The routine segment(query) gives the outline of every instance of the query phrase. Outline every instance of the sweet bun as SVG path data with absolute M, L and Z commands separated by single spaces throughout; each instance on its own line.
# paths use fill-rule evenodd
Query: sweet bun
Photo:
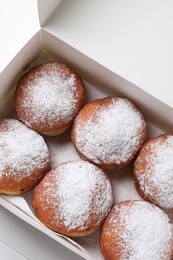
M 155 205 L 148 202 L 142 201 L 125 201 L 114 206 L 105 221 L 102 227 L 101 233 L 100 240 L 101 251 L 106 260 L 136 259 L 143 260 L 143 259 L 150 260 L 171 260 L 173 256 L 173 225 L 165 212 Z
M 135 162 L 134 167 L 134 179 L 136 188 L 141 197 L 148 201 L 156 204 L 162 208 L 166 210 L 173 210 L 173 136 L 168 134 L 164 134 L 156 137 L 152 139 L 145 143 L 138 156 Z
M 147 132 L 146 124 L 142 115 L 133 103 L 126 98 L 110 97 L 106 97 L 106 98 L 94 100 L 83 107 L 75 120 L 72 130 L 72 141 L 78 153 L 82 159 L 87 160 L 105 169 L 121 168 L 127 165 L 135 156 L 145 141 Z
M 15 98 L 15 105 L 17 118 L 28 126 L 42 134 L 49 135 L 57 135 L 63 133 L 67 128 L 71 126 L 80 109 L 81 109 L 84 103 L 85 97 L 85 91 L 83 82 L 74 70 L 68 67 L 64 64 L 57 62 L 50 62 L 48 63 L 42 64 L 35 67 L 28 71 L 19 81 L 17 85 L 16 93 Z
M 15 119 L 5 119 L 0 121 L 0 193 L 11 195 L 15 195 L 20 194 L 32 189 L 40 180 L 47 173 L 49 165 L 49 154 L 47 146 L 43 138 L 36 132 L 28 128 L 22 123 Z
M 58 167 L 50 171 L 35 188 L 32 203 L 34 211 L 39 220 L 48 227 L 56 232 L 72 237 L 83 236 L 93 233 L 101 224 L 111 209 L 113 202 L 113 197 L 111 184 L 106 174 L 99 168 L 85 161 L 69 161 L 59 165 Z

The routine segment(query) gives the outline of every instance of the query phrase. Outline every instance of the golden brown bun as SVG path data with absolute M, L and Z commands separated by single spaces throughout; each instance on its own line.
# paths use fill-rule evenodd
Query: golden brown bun
M 19 80 L 16 91 L 15 100 L 15 105 L 17 118 L 31 128 L 37 131 L 42 134 L 49 135 L 57 135 L 63 133 L 67 128 L 71 126 L 75 118 L 80 110 L 84 104 L 85 98 L 85 90 L 83 82 L 74 70 L 68 67 L 64 64 L 57 62 L 50 62 L 48 63 L 42 64 L 35 67 L 30 70 Z
M 166 213 L 158 207 L 148 202 L 142 201 L 136 201 L 130 200 L 119 203 L 115 206 L 112 209 L 105 221 L 102 227 L 100 239 L 100 243 L 101 251 L 104 256 L 106 260 L 134 259 L 143 259 L 152 260 L 154 259 L 171 260 L 173 255 L 173 225 L 170 220 Z
M 94 232 L 100 226 L 112 207 L 113 201 L 112 187 L 107 175 L 99 168 L 85 161 L 71 161 L 60 164 L 57 168 L 50 171 L 35 188 L 32 203 L 34 211 L 39 220 L 48 227 L 56 232 L 58 232 L 67 236 L 85 236 Z
M 11 195 L 15 195 L 20 194 L 32 189 L 43 177 L 47 173 L 49 165 L 49 154 L 48 149 L 44 140 L 38 133 L 28 128 L 17 120 L 13 119 L 5 119 L 0 121 L 0 180 L 0 193 Z
M 81 158 L 97 165 L 104 169 L 111 169 L 125 167 L 136 155 L 146 139 L 147 131 L 146 124 L 142 115 L 133 103 L 127 99 L 114 97 L 106 97 L 106 98 L 95 100 L 85 105 L 81 110 L 76 118 L 72 128 L 72 136 L 71 134 L 72 141 L 78 153 Z
M 138 192 L 141 197 L 148 201 L 156 204 L 162 208 L 168 210 L 173 210 L 173 159 L 172 161 L 173 155 L 173 136 L 168 134 L 164 134 L 156 137 L 152 139 L 145 143 L 140 152 L 138 157 L 135 162 L 134 167 L 134 175 L 133 175 L 137 192 Z

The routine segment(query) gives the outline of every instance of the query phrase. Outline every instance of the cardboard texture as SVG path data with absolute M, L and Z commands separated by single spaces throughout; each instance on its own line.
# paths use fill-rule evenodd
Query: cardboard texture
M 148 121 L 148 139 L 166 131 L 173 133 L 173 128 L 172 108 L 169 102 L 164 103 L 165 95 L 162 99 L 152 95 L 154 92 L 142 87 L 148 85 L 146 81 L 142 81 L 144 77 L 140 77 L 140 81 L 129 81 L 134 78 L 129 76 L 134 68 L 135 59 L 140 56 L 139 49 L 134 58 L 134 62 L 128 65 L 132 66 L 131 71 L 127 71 L 127 65 L 131 60 L 129 56 L 120 58 L 128 41 L 126 31 L 117 34 L 117 26 L 114 34 L 113 30 L 115 23 L 124 30 L 125 25 L 120 14 L 124 13 L 130 15 L 133 6 L 138 19 L 139 19 L 138 9 L 144 8 L 143 20 L 146 13 L 151 17 L 152 10 L 148 14 L 149 2 L 133 1 L 132 8 L 128 1 L 109 1 L 113 8 L 108 7 L 108 2 L 104 1 L 100 5 L 97 0 L 93 1 L 79 1 L 75 0 L 71 1 L 51 1 L 44 3 L 44 1 L 38 0 L 39 13 L 39 17 L 42 28 L 35 33 L 26 44 L 24 44 L 18 53 L 3 70 L 0 75 L 1 88 L 0 89 L 0 118 L 11 117 L 15 115 L 13 103 L 16 84 L 21 75 L 36 64 L 52 60 L 57 60 L 62 61 L 73 67 L 85 82 L 87 93 L 87 101 L 110 95 L 127 97 L 136 103 Z M 15 197 L 0 195 L 0 204 L 28 223 L 35 227 L 81 256 L 86 259 L 103 259 L 99 247 L 99 230 L 92 235 L 82 238 L 77 238 L 71 239 L 55 233 L 44 226 L 33 214 L 31 204 L 33 190 L 23 195 Z M 136 192 L 132 179 L 133 167 L 133 163 L 121 170 L 108 172 L 110 178 L 113 186 L 115 203 L 128 199 L 141 199 Z M 51 159 L 51 167 L 53 168 L 60 163 L 66 161 L 79 158 L 70 140 L 70 129 L 63 134 L 57 137 L 44 137 L 49 147 Z M 116 42 L 118 36 L 119 48 L 121 43 L 123 47 L 119 55 L 112 44 Z M 111 12 L 110 20 L 105 22 L 105 17 L 104 10 Z M 147 63 L 145 60 L 144 66 L 138 68 L 142 76 Z M 161 1 L 157 1 L 157 10 L 160 12 L 162 5 Z M 97 12 L 99 19 L 96 23 L 92 20 Z M 102 26 L 98 34 L 98 40 L 96 40 L 97 30 L 101 22 Z M 102 34 L 107 38 L 100 43 Z M 139 40 L 136 33 L 132 41 Z M 110 24 L 105 29 L 104 22 Z M 168 96 L 170 89 L 166 90 L 163 88 Z M 159 93 L 162 97 L 163 92 L 159 88 Z M 110 59 L 110 53 L 106 52 L 106 48 L 112 54 Z M 114 15 L 118 15 L 116 19 L 113 19 Z M 170 85 L 170 76 L 167 79 Z M 153 76 L 149 75 L 151 82 Z M 134 50 L 129 54 L 134 55 Z M 143 28 L 146 28 L 146 24 L 143 24 Z M 127 7 L 125 12 L 123 7 Z M 87 37 L 87 41 L 84 45 L 84 43 Z M 142 57 L 146 55 L 141 53 Z M 132 27 L 131 32 L 135 29 Z M 115 39 L 111 40 L 114 35 Z M 105 36 L 105 32 L 109 37 Z M 143 83 L 138 85 L 135 83 Z M 107 54 L 110 60 L 107 59 Z

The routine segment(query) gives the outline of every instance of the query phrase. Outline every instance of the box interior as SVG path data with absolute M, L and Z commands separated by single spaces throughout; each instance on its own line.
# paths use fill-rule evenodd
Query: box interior
M 127 97 L 135 102 L 143 113 L 147 120 L 149 120 L 148 127 L 149 133 L 148 138 L 158 135 L 171 126 L 172 122 L 166 122 L 164 115 L 159 117 L 158 108 L 163 109 L 162 104 L 133 84 L 124 79 L 118 75 L 113 73 L 102 65 L 75 49 L 71 46 L 42 29 L 23 47 L 23 48 L 16 57 L 3 72 L 1 76 L 1 84 L 4 83 L 0 94 L 0 98 L 3 102 L 1 108 L 1 118 L 15 115 L 13 103 L 16 84 L 21 75 L 33 66 L 46 61 L 57 60 L 62 61 L 74 68 L 84 81 L 87 89 L 87 101 L 103 97 L 108 95 L 121 96 Z M 0 196 L 0 203 L 9 210 L 24 220 L 83 257 L 87 259 L 103 259 L 99 247 L 99 230 L 89 237 L 69 239 L 58 235 L 53 232 L 40 223 L 33 214 L 31 206 L 32 191 L 23 195 L 14 197 L 8 196 Z M 110 178 L 114 189 L 114 201 L 115 203 L 128 199 L 141 199 L 136 192 L 132 179 L 133 167 L 131 163 L 129 166 L 116 172 L 112 171 L 108 172 Z M 62 135 L 58 137 L 44 137 L 47 143 L 50 151 L 51 161 L 51 169 L 60 163 L 69 160 L 80 159 L 70 141 L 70 129 Z M 9 78 L 5 76 L 10 75 Z
M 107 95 L 113 95 L 115 91 L 120 96 L 125 96 L 134 101 L 143 113 L 149 122 L 151 122 L 160 127 L 164 130 L 168 132 L 173 133 L 173 116 L 172 118 L 173 109 L 169 106 L 143 90 L 136 85 L 122 77 L 115 72 L 113 72 L 109 69 L 81 52 L 65 42 L 43 29 L 41 31 L 44 47 L 49 53 L 52 57 L 60 59 L 62 58 L 65 62 L 76 69 L 84 79 L 89 78 L 90 82 L 103 91 Z

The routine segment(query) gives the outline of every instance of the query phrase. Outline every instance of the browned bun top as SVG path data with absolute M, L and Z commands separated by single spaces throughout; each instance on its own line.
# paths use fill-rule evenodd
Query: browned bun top
M 173 208 L 173 136 L 168 134 L 163 134 L 151 139 L 147 142 L 145 144 L 142 148 L 137 159 L 136 160 L 134 166 L 134 178 L 137 190 L 140 195 L 145 199 L 156 204 L 162 208 L 172 210 Z
M 32 189 L 45 174 L 48 170 L 49 162 L 49 154 L 47 146 L 43 138 L 36 132 L 28 128 L 23 124 L 17 120 L 13 119 L 5 119 L 0 121 L 0 193 L 3 193 L 13 195 L 22 193 Z
M 137 259 L 143 259 L 152 260 L 154 259 L 171 260 L 173 255 L 173 225 L 170 220 L 166 213 L 158 207 L 148 202 L 142 201 L 130 201 L 132 200 L 122 202 L 113 207 L 111 211 L 105 221 L 102 227 L 100 243 L 101 247 L 101 251 L 104 256 L 106 260 Z
M 55 132 L 68 127 L 72 124 L 76 116 L 84 103 L 85 97 L 85 91 L 83 82 L 73 69 L 69 68 L 64 64 L 57 62 L 51 62 L 42 64 L 35 67 L 30 70 L 19 80 L 16 91 L 16 98 L 15 103 L 17 118 L 35 130 L 42 133 L 51 132 Z
M 106 98 L 95 100 L 85 105 L 76 118 L 72 130 L 72 141 L 77 151 L 81 157 L 101 167 L 109 169 L 122 167 L 127 165 L 132 160 L 143 144 L 146 138 L 146 124 L 141 113 L 132 102 L 125 98 L 111 97 L 106 97 Z
M 57 232 L 70 236 L 83 236 L 94 232 L 100 225 L 111 209 L 113 202 L 113 197 L 111 184 L 106 174 L 99 168 L 85 161 L 70 161 L 61 164 L 55 169 L 51 170 L 37 186 L 34 191 L 33 202 L 33 208 L 38 218 L 47 226 Z

